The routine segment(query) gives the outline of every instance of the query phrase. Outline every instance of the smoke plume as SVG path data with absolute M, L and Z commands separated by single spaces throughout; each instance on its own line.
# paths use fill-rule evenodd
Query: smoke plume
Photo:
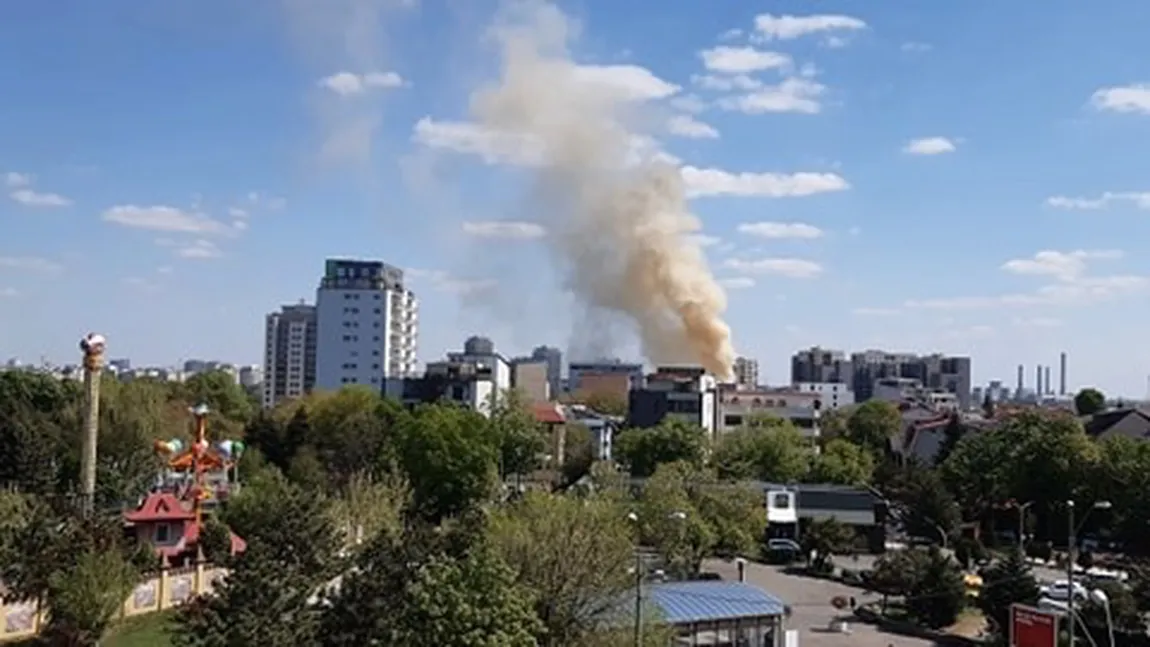
M 722 316 L 726 306 L 725 294 L 712 275 L 697 243 L 690 236 L 701 224 L 688 212 L 683 182 L 677 167 L 643 149 L 643 107 L 617 86 L 596 82 L 571 59 L 568 47 L 577 34 L 573 23 L 556 7 L 541 1 L 515 2 L 491 30 L 501 54 L 501 78 L 471 95 L 472 117 L 490 129 L 530 143 L 539 163 L 534 166 L 528 209 L 545 224 L 570 290 L 585 309 L 618 312 L 636 324 L 646 357 L 655 364 L 698 363 L 722 379 L 730 379 L 734 357 L 729 328 Z

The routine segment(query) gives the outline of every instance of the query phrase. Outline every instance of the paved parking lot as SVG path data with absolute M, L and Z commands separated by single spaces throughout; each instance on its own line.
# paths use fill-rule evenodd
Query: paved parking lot
M 834 556 L 834 562 L 837 567 L 854 570 L 868 570 L 873 568 L 878 557 L 874 555 L 842 556 Z M 1032 571 L 1035 578 L 1041 583 L 1048 583 L 1067 578 L 1064 570 L 1057 569 L 1041 566 L 1033 566 Z
M 854 596 L 859 604 L 876 599 L 861 590 L 834 582 L 790 575 L 773 566 L 747 563 L 747 581 L 768 591 L 792 607 L 792 615 L 788 622 L 788 628 L 800 630 L 800 647 L 923 647 L 934 645 L 933 641 L 885 633 L 872 626 L 859 623 L 850 623 L 851 634 L 828 632 L 829 623 L 840 614 L 829 602 L 837 595 Z M 714 560 L 704 563 L 704 570 L 720 573 L 727 581 L 737 580 L 737 566 L 732 562 Z

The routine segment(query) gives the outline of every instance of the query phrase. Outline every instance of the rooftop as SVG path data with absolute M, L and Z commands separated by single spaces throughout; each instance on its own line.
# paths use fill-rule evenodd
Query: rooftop
M 664 622 L 675 625 L 680 625 L 730 619 L 752 618 L 785 615 L 786 605 L 777 597 L 758 587 L 740 582 L 702 581 L 671 582 L 648 585 L 644 591 L 652 603 L 662 611 Z

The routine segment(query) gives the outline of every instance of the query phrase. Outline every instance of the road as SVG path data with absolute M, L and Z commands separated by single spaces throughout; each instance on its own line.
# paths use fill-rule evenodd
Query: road
M 836 596 L 854 596 L 860 604 L 875 598 L 859 589 L 835 582 L 784 574 L 779 567 L 747 563 L 747 581 L 768 591 L 792 607 L 792 615 L 787 621 L 787 628 L 800 630 L 800 647 L 924 647 L 935 645 L 933 641 L 887 633 L 873 626 L 860 623 L 850 623 L 850 634 L 829 632 L 827 627 L 835 617 L 843 615 L 829 603 Z M 738 579 L 736 564 L 717 560 L 709 560 L 703 564 L 704 570 L 718 573 L 730 582 Z

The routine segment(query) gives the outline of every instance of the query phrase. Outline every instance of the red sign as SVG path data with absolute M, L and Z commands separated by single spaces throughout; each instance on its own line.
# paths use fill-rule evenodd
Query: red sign
M 1024 605 L 1015 604 L 1011 606 L 1010 621 L 1010 647 L 1058 647 L 1058 614 Z

